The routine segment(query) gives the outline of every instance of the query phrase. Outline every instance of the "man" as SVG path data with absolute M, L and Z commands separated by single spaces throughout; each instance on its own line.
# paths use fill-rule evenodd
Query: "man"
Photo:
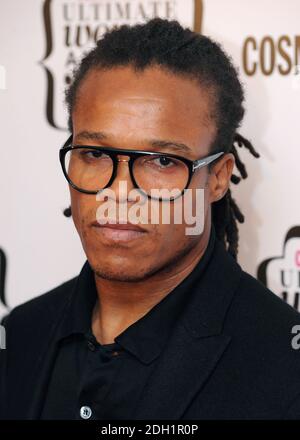
M 131 27 L 124 26 L 110 31 L 82 61 L 66 94 L 71 137 L 60 151 L 61 164 L 70 188 L 71 206 L 65 213 L 71 215 L 88 259 L 78 276 L 43 295 L 15 308 L 4 320 L 7 334 L 7 349 L 1 351 L 1 418 L 16 419 L 269 419 L 296 418 L 300 415 L 300 353 L 292 347 L 293 327 L 300 324 L 299 314 L 252 277 L 243 271 L 236 261 L 238 245 L 237 221 L 244 220 L 230 193 L 229 182 L 238 183 L 239 177 L 232 174 L 235 162 L 242 178 L 248 176 L 236 150 L 235 142 L 246 147 L 254 156 L 258 156 L 250 143 L 236 132 L 244 113 L 242 87 L 230 59 L 215 42 L 181 27 L 178 22 L 157 19 Z M 129 212 L 135 202 L 130 190 L 138 190 L 144 197 L 140 206 L 150 206 L 160 214 L 158 223 L 123 221 L 112 210 L 104 223 L 104 203 L 115 201 L 117 207 Z M 204 189 L 202 214 L 204 221 L 201 233 L 187 234 L 188 221 L 175 222 L 175 214 L 183 209 L 180 203 L 190 189 L 192 209 L 196 207 L 200 189 Z M 168 200 L 153 197 L 152 189 L 179 189 L 181 194 L 170 201 L 170 222 L 162 222 L 162 208 Z

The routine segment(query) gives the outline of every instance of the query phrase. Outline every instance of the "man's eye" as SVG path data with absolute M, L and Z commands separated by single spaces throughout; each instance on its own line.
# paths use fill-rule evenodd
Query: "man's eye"
M 106 154 L 100 151 L 94 150 L 84 150 L 83 152 L 82 150 L 80 154 L 83 158 L 88 159 L 94 160 L 97 159 L 106 159 L 110 157 Z
M 161 156 L 153 159 L 151 161 L 153 164 L 161 168 L 162 169 L 169 168 L 177 164 L 176 163 L 171 157 Z

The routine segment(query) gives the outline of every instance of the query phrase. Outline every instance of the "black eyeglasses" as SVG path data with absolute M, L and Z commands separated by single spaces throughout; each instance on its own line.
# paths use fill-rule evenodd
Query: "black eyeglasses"
M 129 167 L 130 174 L 134 187 L 138 189 L 148 197 L 160 200 L 173 200 L 182 194 L 189 185 L 194 172 L 219 158 L 225 152 L 221 152 L 193 161 L 188 159 L 174 154 L 136 150 L 84 145 L 72 145 L 72 134 L 60 149 L 59 154 L 60 161 L 64 175 L 71 186 L 75 189 L 83 193 L 90 194 L 96 194 L 100 191 L 112 185 L 117 173 L 118 162 L 127 162 Z M 169 196 L 165 198 L 161 195 L 165 191 L 171 192 L 179 191 L 175 198 Z M 125 155 L 129 159 L 123 159 Z M 117 157 L 122 156 L 122 160 Z

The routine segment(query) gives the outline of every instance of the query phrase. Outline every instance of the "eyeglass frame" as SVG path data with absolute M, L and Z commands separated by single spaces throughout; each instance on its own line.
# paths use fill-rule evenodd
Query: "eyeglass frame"
M 194 161 L 176 154 L 153 151 L 149 151 L 126 149 L 121 149 L 113 147 L 108 147 L 72 144 L 73 133 L 59 150 L 59 158 L 64 176 L 70 185 L 77 191 L 87 194 L 96 194 L 111 185 L 115 179 L 117 172 L 118 162 L 127 162 L 132 182 L 135 188 L 139 190 L 149 198 L 153 198 L 137 185 L 133 171 L 133 165 L 136 159 L 142 156 L 148 155 L 149 156 L 170 157 L 182 161 L 188 168 L 189 176 L 185 187 L 178 196 L 166 199 L 171 201 L 178 197 L 180 197 L 188 187 L 196 170 L 201 168 L 211 163 L 225 153 L 223 151 L 219 152 Z M 84 148 L 106 153 L 110 156 L 113 164 L 113 168 L 112 175 L 108 183 L 102 188 L 96 191 L 84 190 L 75 185 L 69 177 L 65 165 L 65 157 L 68 151 L 79 149 Z M 124 161 L 117 158 L 118 155 L 129 156 L 129 160 Z M 160 197 L 158 200 L 162 201 L 164 199 Z

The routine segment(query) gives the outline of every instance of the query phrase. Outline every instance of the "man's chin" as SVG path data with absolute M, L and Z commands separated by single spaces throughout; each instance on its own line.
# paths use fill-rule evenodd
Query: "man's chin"
M 152 258 L 151 261 L 146 261 L 145 256 L 143 259 L 135 258 L 131 259 L 121 258 L 106 258 L 104 261 L 102 257 L 101 260 L 95 256 L 87 255 L 91 268 L 97 277 L 107 280 L 123 282 L 135 282 L 142 281 L 150 277 L 160 270 L 162 266 L 162 262 L 158 266 Z
M 114 269 L 101 268 L 95 267 L 97 268 L 93 268 L 93 270 L 96 276 L 100 278 L 112 281 L 125 282 L 135 282 L 144 280 L 146 278 L 151 275 L 147 272 L 139 271 L 135 270 L 129 271 L 120 270 L 119 268 L 114 270 Z

